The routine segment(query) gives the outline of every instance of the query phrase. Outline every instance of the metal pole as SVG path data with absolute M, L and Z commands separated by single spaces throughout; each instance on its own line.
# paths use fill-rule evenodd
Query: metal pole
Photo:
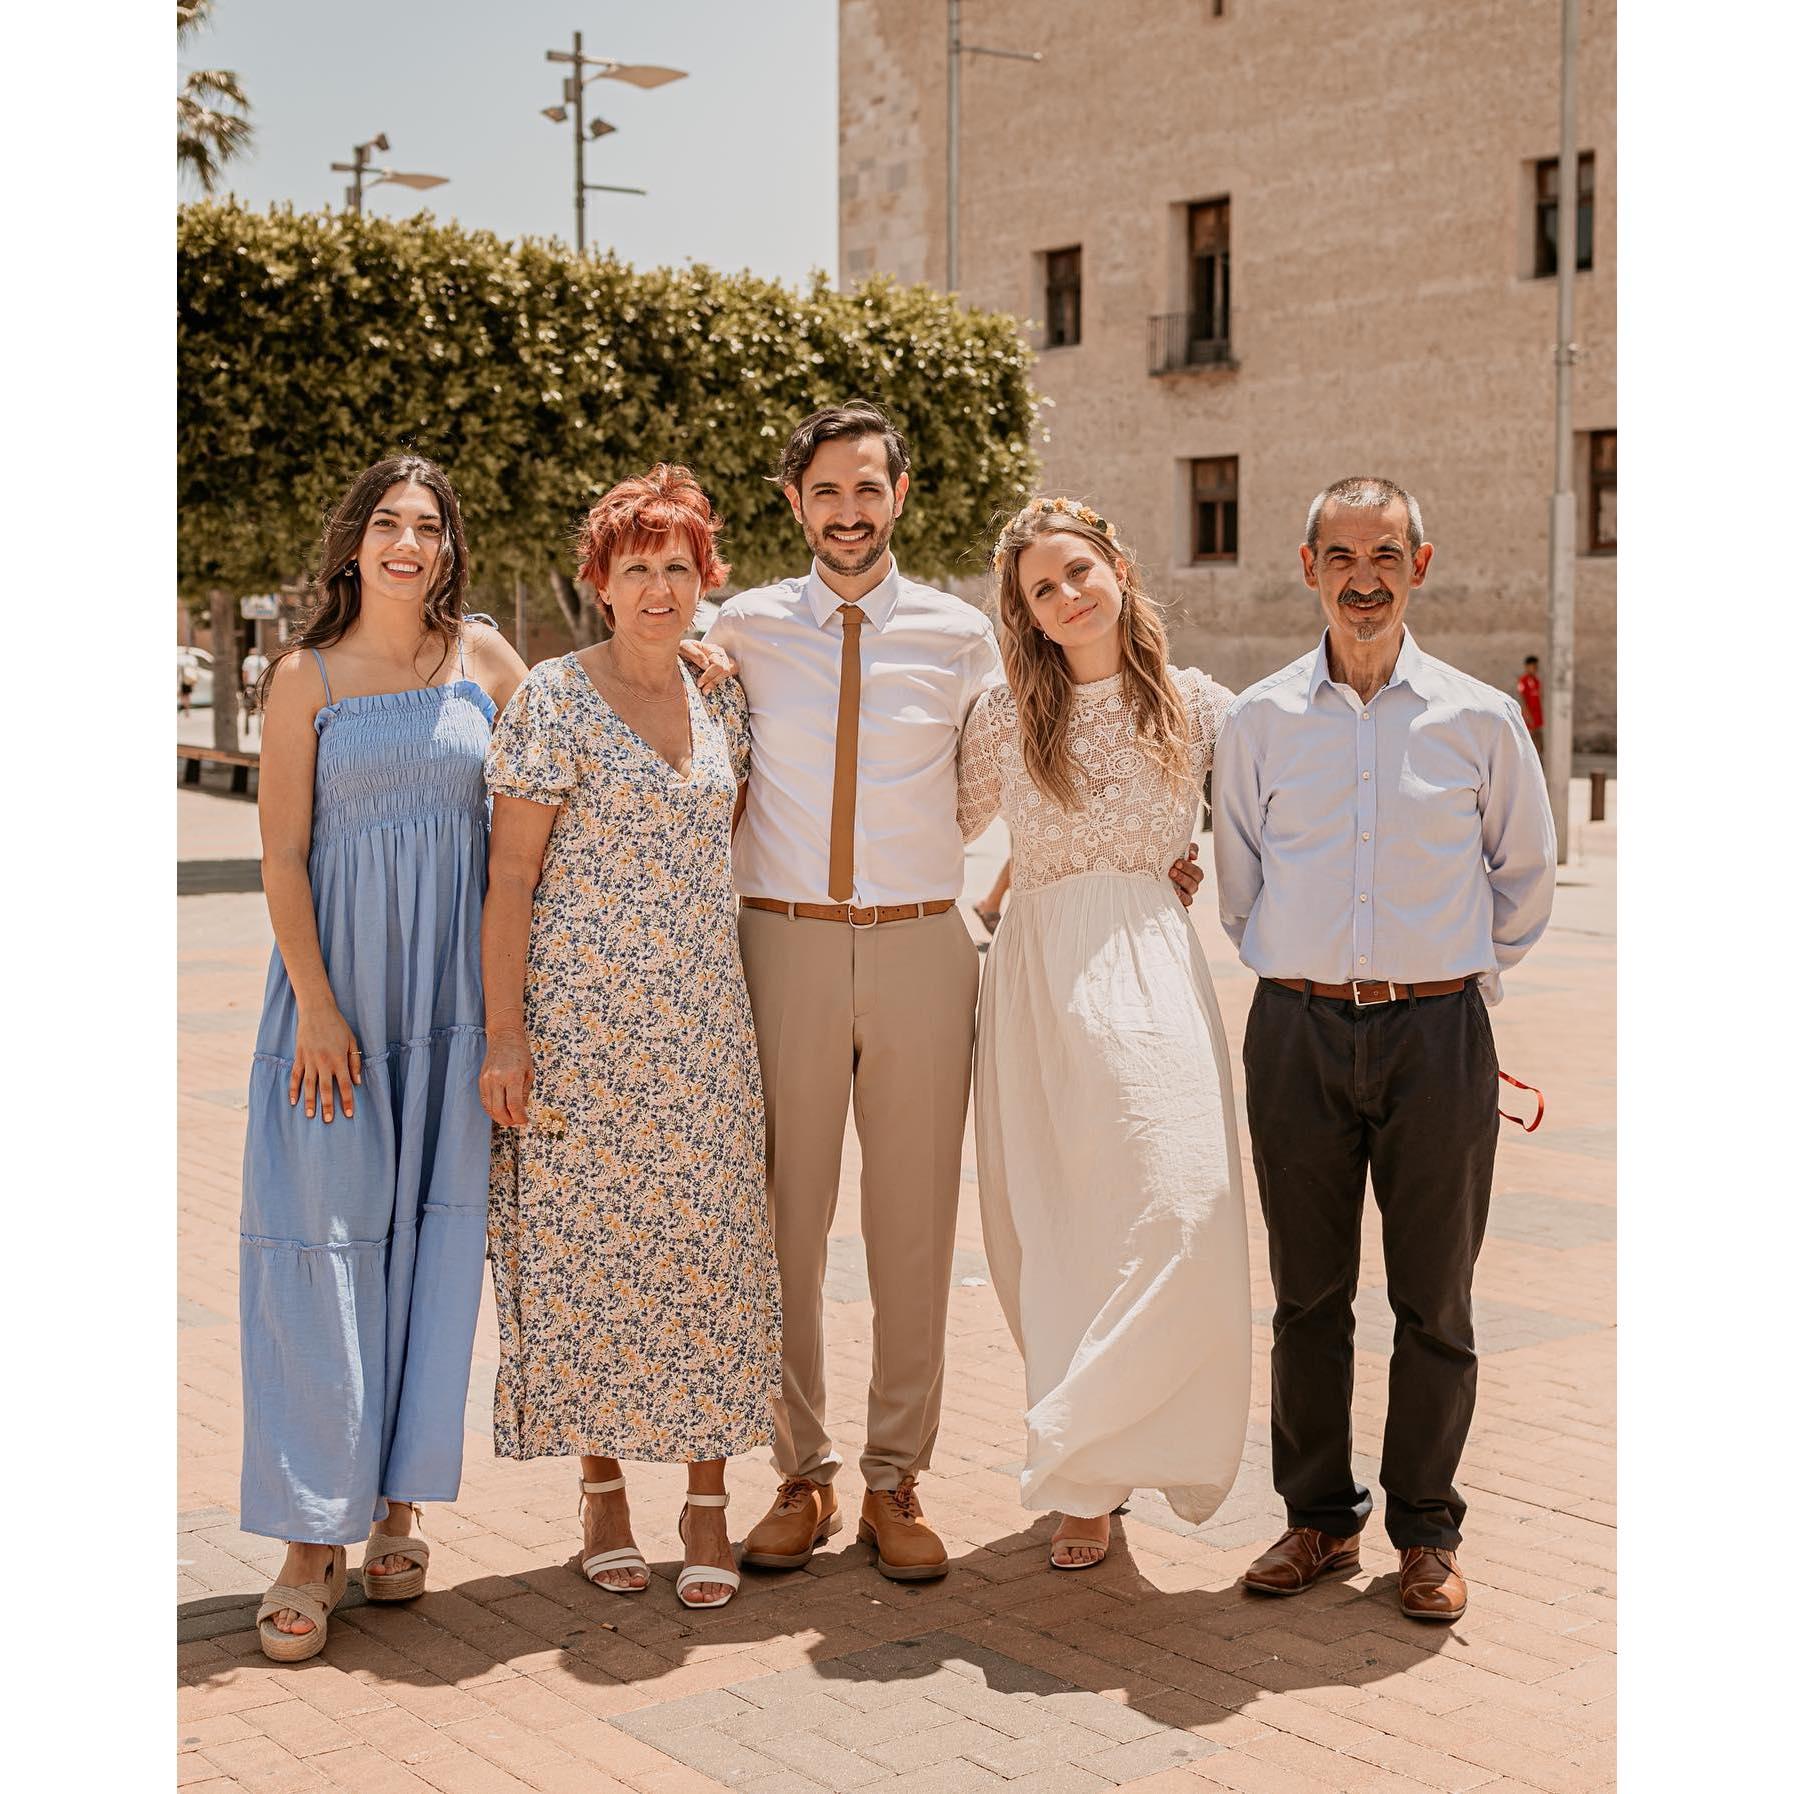
M 528 665 L 526 599 L 526 586 L 522 573 L 514 574 L 514 644 L 518 656 Z
M 369 160 L 369 152 L 367 146 L 356 146 L 354 153 L 354 168 L 352 176 L 351 199 L 351 208 L 355 214 L 360 215 L 363 208 L 363 176 Z
M 584 81 L 582 55 L 583 36 L 579 30 L 573 33 L 574 62 L 572 75 L 573 127 L 575 160 L 576 249 L 582 256 L 585 250 L 585 185 L 583 161 L 585 136 L 583 102 Z
M 1570 850 L 1569 795 L 1574 729 L 1574 574 L 1576 499 L 1573 489 L 1572 370 L 1577 351 L 1573 338 L 1573 295 L 1577 256 L 1579 193 L 1576 106 L 1576 70 L 1580 0 L 1562 0 L 1560 153 L 1558 159 L 1556 243 L 1557 311 L 1554 486 L 1550 510 L 1545 703 L 1545 772 L 1558 845 L 1558 864 L 1567 864 Z
M 960 0 L 948 0 L 946 247 L 946 290 L 950 293 L 958 289 L 958 241 L 960 130 Z

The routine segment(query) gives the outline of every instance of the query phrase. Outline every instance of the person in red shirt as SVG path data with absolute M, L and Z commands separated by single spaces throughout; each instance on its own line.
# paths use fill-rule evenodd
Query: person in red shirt
M 1541 684 L 1539 676 L 1540 658 L 1535 655 L 1525 657 L 1522 673 L 1515 684 L 1528 733 L 1542 761 L 1543 751 L 1543 717 Z

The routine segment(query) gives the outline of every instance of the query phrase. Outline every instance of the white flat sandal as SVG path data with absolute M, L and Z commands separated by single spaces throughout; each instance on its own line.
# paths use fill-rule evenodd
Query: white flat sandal
M 683 1568 L 677 1577 L 675 1591 L 682 1605 L 691 1610 L 709 1610 L 726 1606 L 733 1598 L 741 1583 L 740 1575 L 733 1567 L 727 1568 L 698 1564 Z M 729 1496 L 688 1493 L 678 1524 L 679 1537 L 684 1541 L 687 1512 L 690 1507 L 728 1508 Z M 686 1589 L 706 1582 L 725 1585 L 730 1592 L 718 1601 L 695 1601 L 687 1598 Z
M 628 1546 L 594 1554 L 582 1560 L 581 1569 L 588 1581 L 607 1592 L 623 1595 L 632 1595 L 644 1592 L 651 1577 L 649 1566 L 636 1547 Z M 595 1482 L 581 1480 L 580 1514 L 583 1518 L 584 1496 L 608 1493 L 624 1488 L 626 1479 L 620 1477 L 609 1481 Z M 618 1585 L 598 1580 L 603 1571 L 640 1569 L 645 1578 L 640 1586 Z

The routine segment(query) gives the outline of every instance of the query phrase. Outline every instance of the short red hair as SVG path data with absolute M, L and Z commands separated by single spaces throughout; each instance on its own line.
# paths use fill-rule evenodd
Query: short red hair
M 658 546 L 674 533 L 684 534 L 700 575 L 702 592 L 710 592 L 727 582 L 730 569 L 715 548 L 724 525 L 688 467 L 660 462 L 645 475 L 626 479 L 609 490 L 591 509 L 579 533 L 580 577 L 591 584 L 609 620 L 609 607 L 603 602 L 610 566 L 619 553 Z

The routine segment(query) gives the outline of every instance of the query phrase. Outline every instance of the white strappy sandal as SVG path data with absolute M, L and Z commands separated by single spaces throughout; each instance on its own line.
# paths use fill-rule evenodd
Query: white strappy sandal
M 637 1548 L 632 1545 L 608 1551 L 595 1553 L 581 1561 L 582 1572 L 589 1581 L 605 1591 L 622 1595 L 632 1595 L 644 1592 L 651 1578 L 649 1566 Z M 603 1482 L 580 1481 L 581 1496 L 580 1513 L 583 1518 L 584 1496 L 609 1493 L 624 1488 L 626 1479 L 620 1477 Z M 599 1581 L 602 1571 L 641 1570 L 644 1578 L 640 1586 L 622 1585 Z
M 415 1598 L 425 1591 L 430 1552 L 429 1543 L 418 1530 L 406 1536 L 387 1533 L 375 1527 L 368 1539 L 360 1576 L 365 1598 L 372 1602 L 397 1602 Z M 372 1574 L 367 1566 L 385 1557 L 404 1558 L 411 1567 L 403 1570 Z M 406 1503 L 412 1510 L 414 1528 L 421 1526 L 423 1509 L 418 1503 Z
M 699 1564 L 681 1569 L 675 1584 L 675 1591 L 682 1605 L 693 1610 L 710 1610 L 726 1606 L 740 1587 L 741 1577 L 735 1569 Z M 681 1513 L 678 1525 L 679 1538 L 684 1542 L 687 1511 L 691 1507 L 728 1508 L 729 1495 L 712 1495 L 688 1492 L 686 1506 Z M 720 1601 L 696 1601 L 686 1598 L 687 1587 L 713 1582 L 726 1586 L 729 1591 Z

